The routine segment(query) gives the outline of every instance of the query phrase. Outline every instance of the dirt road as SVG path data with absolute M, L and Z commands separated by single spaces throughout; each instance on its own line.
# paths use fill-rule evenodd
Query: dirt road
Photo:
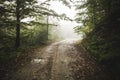
M 84 77 L 87 76 L 89 75 L 87 74 L 93 74 L 96 68 L 99 71 L 101 71 L 101 69 L 95 67 L 97 66 L 93 64 L 97 64 L 93 61 L 91 59 L 91 61 L 87 60 L 83 57 L 78 55 L 79 54 L 81 54 L 76 48 L 74 45 L 74 43 L 77 41 L 75 40 L 62 40 L 64 41 L 57 42 L 49 45 L 42 48 L 40 48 L 34 52 L 31 58 L 30 62 L 21 68 L 17 71 L 13 73 L 10 74 L 12 75 L 8 77 L 7 76 L 5 80 L 91 80 L 87 78 Z M 93 80 L 100 80 L 98 79 L 90 79 Z M 85 76 L 85 71 L 87 71 L 87 73 Z M 106 80 L 104 79 L 100 78 L 103 80 Z M 85 66 L 87 65 L 88 67 Z M 90 62 L 92 61 L 92 63 Z

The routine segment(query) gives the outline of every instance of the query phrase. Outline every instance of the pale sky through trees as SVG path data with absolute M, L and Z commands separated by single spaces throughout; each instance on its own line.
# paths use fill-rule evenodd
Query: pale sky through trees
M 82 38 L 82 37 L 80 34 L 79 36 L 75 33 L 73 28 L 78 25 L 75 21 L 69 21 L 61 20 L 57 21 L 55 18 L 55 20 L 51 20 L 54 18 L 49 18 L 49 22 L 51 22 L 51 21 L 55 22 L 60 26 L 58 26 L 60 31 L 57 32 L 61 32 L 59 34 L 59 36 L 65 38 L 63 39 L 74 38 Z M 55 11 L 59 14 L 66 14 L 66 16 L 72 19 L 74 19 L 76 14 L 75 8 L 73 7 L 70 8 L 62 4 L 62 2 L 56 1 L 52 1 L 50 2 L 51 6 L 50 4 L 49 8 L 54 10 Z M 32 20 L 32 19 L 27 18 L 22 20 L 24 22 L 28 21 L 28 22 Z M 46 1 L 44 0 L 38 0 L 38 2 L 41 2 L 39 3 Z
M 61 36 L 65 38 L 65 39 L 72 38 L 80 38 L 80 36 L 78 36 L 75 32 L 74 34 L 74 29 L 73 28 L 78 24 L 75 22 L 67 21 L 63 20 L 59 20 L 61 21 L 58 21 L 58 23 L 60 26 L 59 25 L 60 28 Z M 74 19 L 76 14 L 75 8 L 73 7 L 71 8 L 67 7 L 60 2 L 58 1 L 53 1 L 49 4 L 51 4 L 50 8 L 54 10 L 59 14 L 64 14 L 64 13 L 68 16 L 66 17 L 71 17 L 69 18 Z
M 73 28 L 78 25 L 75 21 L 70 21 L 60 20 L 54 19 L 50 17 L 49 18 L 49 22 L 57 23 L 59 26 L 58 25 L 59 31 L 57 32 L 61 32 L 59 34 L 59 36 L 65 38 L 63 39 L 74 38 L 79 38 L 79 39 L 83 37 L 81 35 L 77 35 L 77 32 L 76 34 Z M 55 11 L 59 14 L 66 14 L 66 16 L 72 19 L 74 19 L 76 14 L 75 8 L 73 7 L 70 8 L 66 6 L 61 2 L 57 1 L 50 1 L 50 4 L 49 9 L 51 9 Z M 46 0 L 38 0 L 39 3 L 41 3 L 45 1 Z M 28 21 L 33 19 L 26 19 L 21 21 L 26 21 L 27 20 Z M 72 6 L 72 3 L 71 4 Z

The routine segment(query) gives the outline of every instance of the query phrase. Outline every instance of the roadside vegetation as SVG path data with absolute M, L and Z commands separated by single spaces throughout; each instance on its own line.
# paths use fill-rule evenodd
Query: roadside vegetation
M 77 1 L 71 0 L 57 0 L 59 1 L 70 8 L 70 7 L 75 6 L 77 12 L 76 17 L 76 19 L 74 20 L 69 19 L 65 14 L 59 14 L 54 11 L 55 10 L 49 9 L 50 4 L 48 3 L 55 0 L 44 0 L 46 1 L 38 0 L 0 0 L 0 52 L 0 73 L 3 74 L 6 72 L 5 69 L 8 65 L 9 61 L 16 60 L 16 58 L 23 57 L 22 55 L 26 55 L 27 54 L 23 54 L 27 51 L 31 51 L 38 47 L 60 39 L 58 32 L 57 23 L 53 22 L 54 23 L 49 23 L 49 17 L 54 17 L 54 18 L 67 20 L 76 21 L 79 24 L 74 29 L 76 33 L 84 35 L 83 36 L 83 40 L 78 44 L 80 48 L 82 47 L 85 51 L 93 57 L 94 57 L 97 62 L 98 63 L 102 65 L 106 65 L 109 70 L 113 73 L 113 77 L 115 77 L 115 80 L 120 80 L 119 73 L 120 75 L 120 33 L 119 35 L 120 29 L 120 0 L 75 0 Z M 70 3 L 70 2 L 74 4 L 71 6 Z M 50 33 L 53 32 L 54 30 L 54 33 Z M 2 74 L 0 77 L 3 76 Z
M 113 76 L 116 76 L 116 80 L 119 80 L 120 68 L 120 34 L 119 35 L 120 29 L 120 1 L 118 0 L 86 0 L 77 1 L 80 3 L 78 4 L 78 2 L 76 8 L 78 11 L 78 18 L 77 16 L 76 21 L 79 23 L 83 23 L 83 25 L 82 26 L 78 26 L 75 28 L 76 32 L 80 34 L 82 33 L 84 38 L 82 41 L 82 43 L 80 45 L 82 44 L 85 49 L 90 55 L 94 56 L 99 63 L 104 64 L 108 66 L 108 68 L 110 68 L 114 74 Z M 80 4 L 82 4 L 83 5 L 78 5 Z

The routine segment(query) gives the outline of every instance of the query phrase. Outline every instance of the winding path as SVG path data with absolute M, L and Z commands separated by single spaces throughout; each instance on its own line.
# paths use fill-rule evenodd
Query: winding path
M 104 79 L 105 76 L 107 76 L 100 72 L 102 71 L 102 69 L 98 67 L 100 66 L 96 64 L 96 62 L 87 56 L 86 55 L 82 55 L 82 53 L 76 48 L 74 44 L 75 44 L 76 40 L 62 40 L 64 41 L 57 42 L 44 47 L 38 49 L 34 51 L 30 59 L 31 59 L 29 63 L 22 67 L 23 68 L 18 69 L 18 71 L 11 73 L 9 77 L 5 77 L 7 78 L 4 80 L 111 80 L 109 79 Z M 97 74 L 93 72 L 97 71 Z M 102 78 L 101 75 L 101 74 L 102 74 Z M 99 72 L 100 74 L 98 74 Z M 99 77 L 100 75 L 100 79 Z

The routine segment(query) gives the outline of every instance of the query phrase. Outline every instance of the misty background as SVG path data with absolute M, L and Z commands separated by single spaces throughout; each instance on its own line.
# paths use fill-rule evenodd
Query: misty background
M 54 24 L 54 22 L 58 24 L 57 28 L 56 31 L 57 29 L 57 34 L 59 34 L 59 37 L 63 39 L 79 38 L 83 37 L 82 36 L 77 34 L 77 32 L 76 34 L 73 28 L 78 25 L 75 21 L 73 21 L 59 20 L 55 19 L 51 18 L 53 19 L 48 21 L 52 21 Z M 53 1 L 49 4 L 51 4 L 49 7 L 49 8 L 54 10 L 55 11 L 59 14 L 66 14 L 67 18 L 68 16 L 69 18 L 74 20 L 75 16 L 76 16 L 76 12 L 74 7 L 70 8 L 64 5 L 58 1 Z M 51 34 L 54 34 L 54 31 L 52 31 L 53 33 Z M 50 17 L 49 19 L 51 19 Z M 71 4 L 72 6 L 72 3 Z

